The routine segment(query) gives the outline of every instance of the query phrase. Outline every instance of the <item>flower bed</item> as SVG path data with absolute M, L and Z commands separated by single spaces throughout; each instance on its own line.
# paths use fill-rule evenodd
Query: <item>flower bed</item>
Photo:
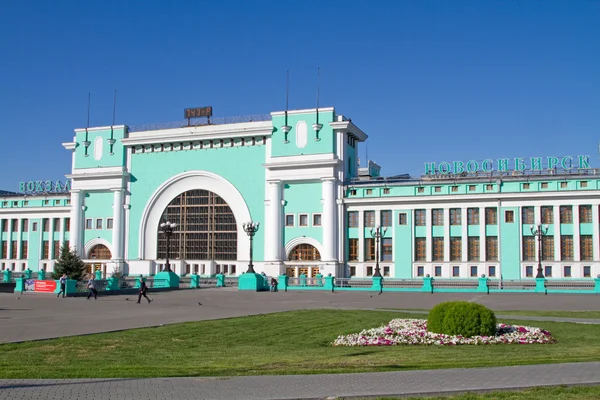
M 427 331 L 427 320 L 417 319 L 395 319 L 382 327 L 365 330 L 359 333 L 338 337 L 331 345 L 336 346 L 380 346 L 403 345 L 471 345 L 494 344 L 534 344 L 555 343 L 556 341 L 550 333 L 540 328 L 514 325 L 497 324 L 496 336 L 474 336 L 469 338 L 465 337 L 433 333 Z

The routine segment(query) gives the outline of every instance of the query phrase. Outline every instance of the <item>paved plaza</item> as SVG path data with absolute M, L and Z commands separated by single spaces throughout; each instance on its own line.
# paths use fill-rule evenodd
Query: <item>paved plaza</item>
M 152 303 L 136 304 L 137 297 L 130 295 L 106 296 L 94 301 L 81 297 L 64 299 L 42 294 L 0 294 L 0 343 L 25 341 L 120 330 L 190 321 L 197 321 L 303 309 L 429 309 L 440 302 L 451 300 L 475 301 L 494 310 L 600 310 L 600 298 L 590 295 L 499 294 L 447 293 L 440 294 L 406 293 L 341 292 L 240 292 L 234 288 L 206 289 L 151 293 Z M 211 378 L 35 380 L 0 380 L 0 399 L 166 399 L 315 399 L 339 396 L 344 397 L 448 393 L 478 390 L 503 389 L 564 384 L 600 384 L 599 363 L 583 363 L 509 367 L 350 374 Z M 597 319 L 567 319 L 575 322 L 600 323 Z

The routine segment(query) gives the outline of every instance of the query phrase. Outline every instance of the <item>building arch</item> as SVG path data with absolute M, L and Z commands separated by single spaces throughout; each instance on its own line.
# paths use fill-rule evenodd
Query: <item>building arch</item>
M 307 244 L 312 246 L 319 252 L 321 259 L 323 256 L 323 248 L 320 242 L 313 238 L 307 237 L 302 237 L 302 236 L 290 240 L 285 247 L 285 256 L 286 254 L 285 260 L 289 260 L 293 250 L 299 245 L 303 244 Z M 320 259 L 314 261 L 322 261 Z
M 104 239 L 100 238 L 93 238 L 85 244 L 84 248 L 84 252 L 85 258 L 83 259 L 90 259 L 92 254 L 92 250 L 98 246 L 103 246 L 107 249 L 111 256 L 107 259 L 112 259 L 113 250 L 112 247 L 108 241 Z

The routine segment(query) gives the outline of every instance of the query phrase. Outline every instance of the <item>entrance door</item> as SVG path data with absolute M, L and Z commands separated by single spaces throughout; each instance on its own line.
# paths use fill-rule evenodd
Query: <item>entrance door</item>
M 311 270 L 311 276 L 312 278 L 316 277 L 317 274 L 319 274 L 319 268 L 317 267 L 313 267 Z
M 291 277 L 291 278 L 295 277 L 295 271 L 296 269 L 292 267 L 287 267 L 286 270 L 286 276 Z
M 307 267 L 300 267 L 299 270 L 299 276 L 302 275 L 308 276 L 309 270 L 309 268 Z

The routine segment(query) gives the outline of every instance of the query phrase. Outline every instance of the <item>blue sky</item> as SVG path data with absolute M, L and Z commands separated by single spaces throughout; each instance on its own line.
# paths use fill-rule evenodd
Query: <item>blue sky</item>
M 0 189 L 18 190 L 18 181 L 60 179 L 70 172 L 71 156 L 60 144 L 71 140 L 75 128 L 86 127 L 87 95 L 91 92 L 91 126 L 111 125 L 113 89 L 117 89 L 117 124 L 138 125 L 180 120 L 185 107 L 213 105 L 215 116 L 236 116 L 265 113 L 285 109 L 285 73 L 290 70 L 290 109 L 315 107 L 316 69 L 321 69 L 321 106 L 333 106 L 369 134 L 368 157 L 382 165 L 383 175 L 424 173 L 424 162 L 590 154 L 593 167 L 598 165 L 600 125 L 600 1 L 496 1 L 282 1 L 6 1 L 0 7 L 0 117 L 2 133 Z M 367 151 L 363 145 L 360 158 L 364 161 Z

